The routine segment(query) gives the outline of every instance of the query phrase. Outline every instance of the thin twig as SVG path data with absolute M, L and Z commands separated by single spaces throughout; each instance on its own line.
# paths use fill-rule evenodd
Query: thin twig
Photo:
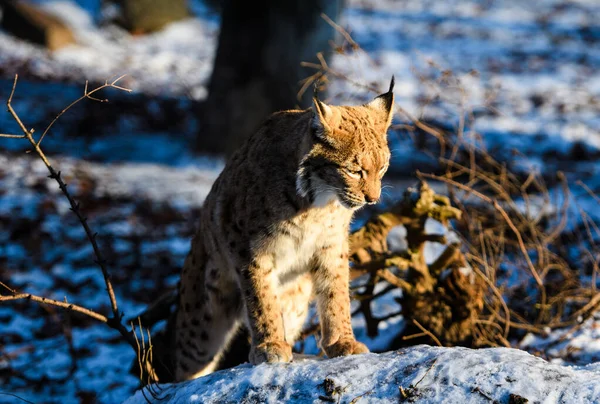
M 21 135 L 5 134 L 0 134 L 0 137 L 5 138 L 16 138 L 21 139 L 19 138 L 23 138 L 27 137 L 25 135 Z
M 33 404 L 35 404 L 34 403 L 19 396 L 15 394 L 11 393 L 4 392 L 0 392 L 0 395 L 4 395 L 13 397 L 14 398 L 18 399 L 26 403 Z
M 117 88 L 115 85 L 123 76 L 120 77 L 110 83 L 106 82 L 103 86 L 89 92 L 87 90 L 87 84 L 83 96 L 73 103 L 53 120 L 42 136 L 39 142 L 36 142 L 33 137 L 34 129 L 28 130 L 12 106 L 12 100 L 16 87 L 18 75 L 15 75 L 12 90 L 7 101 L 7 106 L 8 110 L 21 129 L 25 137 L 46 166 L 50 174 L 49 178 L 54 179 L 58 184 L 60 189 L 69 202 L 71 211 L 76 215 L 79 220 L 94 251 L 96 258 L 95 262 L 99 265 L 103 275 L 112 310 L 113 317 L 99 317 L 80 310 L 75 310 L 84 313 L 104 322 L 119 332 L 135 350 L 135 341 L 130 332 L 125 328 L 121 322 L 122 315 L 119 311 L 116 298 L 112 284 L 110 280 L 110 275 L 106 266 L 106 262 L 100 250 L 96 240 L 97 233 L 92 232 L 87 222 L 87 218 L 80 212 L 80 204 L 76 202 L 67 189 L 67 184 L 62 180 L 60 171 L 56 171 L 50 163 L 40 146 L 40 143 L 44 135 L 56 120 L 69 108 L 89 95 L 102 88 L 111 87 Z M 71 305 L 55 301 L 52 303 L 47 303 L 67 308 Z M 14 295 L 4 300 L 15 300 Z M 31 295 L 30 300 L 38 301 Z M 24 294 L 21 298 L 26 298 L 29 294 Z M 119 88 L 123 90 L 129 90 L 127 89 Z
M 418 387 L 418 386 L 424 379 L 433 368 L 434 367 L 436 363 L 438 358 L 435 358 L 423 376 L 417 381 L 413 387 L 414 388 Z
M 418 170 L 417 176 L 436 180 L 447 183 L 460 189 L 471 193 L 486 202 L 491 204 L 501 215 L 504 219 L 509 227 L 513 232 L 518 241 L 519 247 L 536 282 L 540 291 L 542 303 L 544 306 L 546 299 L 545 288 L 542 280 L 530 257 L 520 232 L 502 206 L 495 200 L 463 184 L 445 177 L 433 174 L 423 173 Z
M 339 25 L 334 22 L 331 18 L 324 13 L 321 13 L 321 18 L 322 18 L 333 28 L 343 36 L 346 40 L 352 47 L 355 50 L 360 48 L 360 47 L 353 39 L 348 32 Z
M 441 347 L 443 346 L 437 337 L 432 333 L 424 327 L 415 319 L 412 319 L 413 323 L 424 333 L 430 337 L 437 345 Z
M 90 96 L 93 94 L 105 88 L 115 88 L 115 89 L 127 92 L 132 92 L 132 90 L 127 88 L 116 85 L 116 84 L 127 75 L 122 75 L 110 83 L 107 81 L 102 85 L 88 92 L 88 84 L 87 80 L 86 82 L 84 90 L 84 95 L 74 101 L 61 111 L 51 122 L 46 128 L 37 142 L 38 147 L 50 129 L 58 119 L 72 107 L 84 99 L 88 98 L 88 99 L 99 102 L 108 102 L 108 99 L 101 99 Z M 16 83 L 16 76 L 15 78 L 15 85 Z

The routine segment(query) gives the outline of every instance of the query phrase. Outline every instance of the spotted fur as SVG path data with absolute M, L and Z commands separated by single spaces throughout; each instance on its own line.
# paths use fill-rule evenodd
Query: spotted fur
M 348 239 L 349 225 L 354 211 L 366 204 L 376 203 L 380 196 L 381 179 L 387 168 L 390 155 L 385 134 L 392 120 L 393 82 L 389 92 L 362 106 L 329 106 L 315 98 L 313 109 L 276 112 L 262 126 L 232 157 L 213 186 L 204 204 L 198 229 L 182 271 L 179 306 L 176 319 L 176 380 L 186 380 L 213 372 L 222 353 L 239 327 L 246 325 L 251 335 L 250 362 L 254 364 L 265 362 L 289 362 L 292 358 L 292 346 L 302 329 L 311 299 L 315 296 L 322 329 L 321 346 L 329 357 L 368 352 L 366 346 L 356 341 L 351 327 L 349 294 Z

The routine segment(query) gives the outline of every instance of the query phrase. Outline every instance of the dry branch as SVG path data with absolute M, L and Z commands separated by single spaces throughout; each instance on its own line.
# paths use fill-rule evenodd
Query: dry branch
M 22 300 L 29 300 L 44 304 L 52 305 L 63 308 L 67 310 L 78 312 L 104 323 L 108 323 L 108 318 L 105 316 L 94 311 L 78 305 L 38 296 L 28 293 L 20 293 L 0 282 L 0 285 L 9 291 L 10 295 L 4 295 L 0 294 L 0 302 Z
M 39 140 L 34 139 L 34 130 L 27 128 L 12 106 L 12 101 L 19 76 L 15 75 L 13 86 L 7 102 L 8 111 L 16 122 L 24 135 L 0 134 L 0 137 L 13 138 L 26 138 L 38 156 L 45 164 L 50 174 L 48 177 L 56 181 L 60 189 L 69 202 L 71 211 L 76 215 L 94 251 L 95 261 L 101 269 L 112 309 L 112 316 L 108 317 L 82 307 L 26 293 L 18 293 L 12 289 L 5 286 L 11 292 L 11 296 L 1 296 L 0 301 L 27 299 L 41 303 L 53 305 L 81 313 L 104 323 L 118 331 L 137 353 L 137 347 L 134 334 L 128 331 L 122 323 L 122 315 L 119 311 L 115 294 L 105 260 L 96 240 L 97 234 L 92 231 L 85 216 L 81 212 L 79 203 L 77 203 L 68 190 L 66 185 L 61 176 L 61 172 L 56 170 L 51 164 L 41 148 L 40 143 L 53 125 L 69 108 L 84 99 L 99 100 L 90 96 L 103 88 L 112 88 L 128 92 L 132 91 L 117 84 L 124 76 L 119 77 L 111 82 L 106 82 L 97 88 L 88 92 L 87 81 L 83 95 L 58 114 L 45 130 Z

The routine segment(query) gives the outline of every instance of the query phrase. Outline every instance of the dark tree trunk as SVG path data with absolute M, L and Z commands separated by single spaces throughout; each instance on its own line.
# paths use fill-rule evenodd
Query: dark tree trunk
M 315 72 L 300 66 L 302 61 L 316 61 L 316 53 L 330 50 L 329 40 L 333 38 L 335 31 L 320 17 L 323 12 L 334 20 L 338 19 L 342 6 L 342 0 L 257 0 L 250 2 L 243 0 L 225 0 L 223 5 L 222 22 L 214 68 L 208 89 L 209 95 L 205 105 L 201 127 L 197 142 L 197 149 L 214 153 L 230 154 L 247 136 L 253 132 L 270 113 L 280 110 L 309 106 L 311 91 L 298 101 L 299 81 Z

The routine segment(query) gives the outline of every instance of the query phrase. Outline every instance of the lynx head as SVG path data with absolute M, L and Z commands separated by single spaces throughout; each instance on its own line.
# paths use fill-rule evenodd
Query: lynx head
M 393 91 L 394 81 L 393 76 L 389 91 L 377 97 L 369 103 L 361 106 L 329 106 L 314 97 L 314 114 L 311 125 L 312 148 L 301 161 L 296 180 L 297 190 L 300 195 L 309 198 L 313 204 L 323 204 L 334 198 L 338 199 L 343 206 L 349 209 L 356 209 L 366 204 L 373 204 L 378 201 L 381 191 L 381 180 L 388 167 L 390 154 L 387 142 L 386 132 L 392 120 L 394 99 Z

